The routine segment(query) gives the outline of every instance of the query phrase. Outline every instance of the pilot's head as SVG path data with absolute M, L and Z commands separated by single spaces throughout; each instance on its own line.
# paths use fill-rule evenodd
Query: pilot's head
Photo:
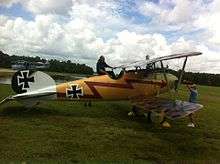
M 105 57 L 104 56 L 100 56 L 99 60 L 104 61 L 105 61 Z

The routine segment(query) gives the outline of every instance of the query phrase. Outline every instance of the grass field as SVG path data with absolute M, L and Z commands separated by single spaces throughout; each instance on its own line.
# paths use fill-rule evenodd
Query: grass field
M 209 162 L 216 163 L 220 162 L 220 87 L 215 87 L 199 86 L 200 102 L 205 106 L 203 110 L 199 112 L 198 122 L 200 126 L 197 128 L 187 128 L 188 118 L 175 121 L 170 121 L 172 128 L 166 129 L 160 127 L 157 118 L 154 118 L 155 124 L 148 124 L 145 118 L 131 118 L 126 115 L 131 109 L 129 102 L 97 102 L 93 103 L 91 108 L 84 107 L 83 103 L 63 102 L 49 102 L 40 104 L 36 109 L 26 111 L 20 104 L 15 102 L 4 105 L 0 107 L 0 159 L 3 160 L 59 160 L 69 160 L 73 161 L 84 160 L 126 161 L 139 160 L 157 161 L 186 161 L 190 160 L 193 163 L 205 163 Z M 7 85 L 0 85 L 0 99 L 12 93 L 11 88 Z M 180 94 L 183 99 L 186 99 L 187 92 L 185 88 L 181 88 Z

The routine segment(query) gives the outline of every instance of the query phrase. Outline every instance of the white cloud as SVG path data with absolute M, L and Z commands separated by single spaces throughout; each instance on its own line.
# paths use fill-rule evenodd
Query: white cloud
M 187 66 L 188 67 L 187 70 L 197 72 L 206 72 L 219 74 L 220 66 L 220 59 L 219 52 L 212 50 L 210 50 L 207 46 L 203 45 L 196 45 L 196 49 L 203 53 L 202 55 L 198 57 L 194 57 L 189 60 Z
M 19 2 L 21 0 L 1 0 L 0 3 L 0 7 L 2 5 L 3 6 L 10 7 L 14 4 Z
M 151 57 L 155 57 L 159 55 L 162 55 L 169 54 L 169 49 L 165 38 L 160 34 L 143 34 L 145 35 L 138 34 L 134 32 L 130 32 L 126 30 L 118 33 L 116 38 L 110 39 L 112 40 L 107 41 L 104 51 L 104 54 L 108 57 L 112 64 L 119 65 L 125 63 L 133 62 L 139 60 L 144 60 L 146 55 L 150 55 Z
M 213 47 L 215 46 L 215 48 L 220 45 L 220 25 L 219 21 L 220 17 L 220 0 L 214 0 L 209 2 L 205 2 L 201 0 L 179 0 L 171 1 L 163 0 L 158 4 L 147 1 L 139 5 L 139 12 L 147 16 L 151 16 L 152 18 L 151 22 L 148 24 L 153 27 L 149 29 L 152 31 L 169 31 L 167 32 L 177 31 L 179 35 L 192 32 L 198 30 L 203 30 L 200 35 L 201 40 L 196 40 L 202 42 L 208 46 Z
M 161 14 L 163 11 L 164 10 L 152 2 L 145 2 L 144 4 L 140 4 L 139 9 L 141 13 L 147 16 L 153 16 Z
M 192 20 L 196 13 L 202 10 L 202 6 L 200 2 L 201 1 L 191 0 L 183 0 L 185 1 L 180 0 L 176 0 L 169 3 L 162 1 L 160 4 L 156 4 L 152 2 L 147 1 L 142 4 L 140 4 L 139 9 L 142 14 L 149 16 L 153 16 L 154 20 L 159 22 L 157 23 L 173 24 L 171 25 L 186 23 Z
M 193 22 L 201 15 L 205 12 L 207 11 L 207 4 L 205 4 L 203 0 L 173 0 L 169 1 L 165 0 L 161 0 L 157 4 L 152 2 L 146 1 L 141 1 L 143 2 L 138 4 L 138 11 L 145 16 L 149 17 L 151 18 L 150 22 L 145 22 L 150 31 L 159 32 L 173 32 L 173 31 L 177 32 L 181 35 L 182 34 L 189 33 L 198 29 L 199 28 L 195 27 Z
M 171 51 L 172 53 L 176 53 L 189 52 L 195 51 L 197 50 L 196 45 L 196 43 L 194 41 L 190 40 L 187 41 L 183 38 L 185 37 L 180 37 L 179 39 L 170 45 Z
M 208 32 L 205 33 L 206 36 L 205 41 L 209 43 L 206 44 L 214 44 L 217 46 L 219 46 L 220 44 L 220 21 L 219 23 L 220 15 L 220 2 L 219 0 L 215 0 L 207 7 L 207 11 L 203 13 L 194 21 L 194 25 L 195 27 L 207 30 Z
M 204 72 L 219 73 L 220 65 L 220 56 L 218 52 L 213 50 L 210 50 L 207 46 L 203 44 L 199 44 L 196 42 L 192 40 L 186 40 L 182 37 L 175 42 L 168 46 L 171 48 L 171 52 L 173 53 L 177 53 L 188 52 L 197 51 L 202 52 L 202 55 L 200 56 L 188 58 L 188 60 L 186 68 L 187 71 L 196 72 Z M 175 69 L 181 69 L 183 59 L 181 63 L 179 60 L 169 62 Z
M 64 0 L 60 1 L 50 0 L 1 0 L 0 3 L 0 5 L 5 6 L 9 8 L 14 4 L 16 4 L 18 3 L 22 5 L 23 7 L 23 8 L 32 13 L 35 15 L 41 14 L 39 15 L 46 14 L 52 14 L 63 15 L 67 15 L 73 4 L 74 0 Z
M 22 0 L 24 1 L 23 4 L 27 9 L 33 13 L 38 14 L 67 14 L 72 5 L 72 0 L 64 0 L 60 1 L 48 0 Z
M 60 1 L 48 0 L 1 0 L 0 3 L 0 5 L 5 6 L 9 8 L 10 7 L 14 4 L 19 3 L 25 8 L 29 11 L 33 13 L 34 14 L 67 14 L 72 5 L 72 0 L 64 0 Z
M 0 26 L 1 37 L 6 39 L 1 40 L 0 44 L 7 52 L 15 48 L 20 55 L 26 54 L 28 55 L 33 54 L 37 55 L 39 53 L 54 56 L 58 55 L 61 56 L 67 56 L 70 58 L 76 58 L 87 60 L 91 60 L 95 62 L 99 55 L 103 54 L 113 61 L 109 63 L 120 64 L 126 62 L 130 62 L 134 60 L 143 59 L 146 54 L 168 54 L 169 51 L 166 40 L 161 34 L 139 34 L 125 30 L 117 33 L 115 37 L 110 38 L 105 41 L 97 34 L 98 27 L 91 22 L 79 18 L 71 20 L 64 24 L 57 23 L 57 18 L 51 15 L 38 15 L 34 21 L 26 21 L 20 18 L 13 20 L 8 19 L 4 25 Z

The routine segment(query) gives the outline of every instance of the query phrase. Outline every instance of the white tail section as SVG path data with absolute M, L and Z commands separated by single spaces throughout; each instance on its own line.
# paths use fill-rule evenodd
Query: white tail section
M 16 100 L 26 101 L 31 103 L 31 101 L 36 101 L 48 99 L 56 99 L 56 84 L 54 80 L 48 75 L 47 74 L 40 71 L 32 72 L 28 70 L 23 70 L 15 73 L 12 79 L 12 87 L 15 92 L 19 94 L 12 96 L 13 99 Z

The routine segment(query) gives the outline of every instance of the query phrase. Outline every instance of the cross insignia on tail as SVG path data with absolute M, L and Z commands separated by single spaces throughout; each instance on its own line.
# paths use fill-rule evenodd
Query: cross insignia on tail
M 78 96 L 83 96 L 83 91 L 82 87 L 79 88 L 77 84 L 70 84 L 70 89 L 67 88 L 66 91 L 66 96 L 69 98 L 79 98 L 77 99 L 81 98 Z
M 17 82 L 18 86 L 22 86 L 22 90 L 26 88 L 29 88 L 30 87 L 29 84 L 31 81 L 33 84 L 34 80 L 35 82 L 34 77 L 30 77 L 29 74 L 29 70 L 27 70 L 19 72 L 21 73 L 21 76 L 17 76 Z

